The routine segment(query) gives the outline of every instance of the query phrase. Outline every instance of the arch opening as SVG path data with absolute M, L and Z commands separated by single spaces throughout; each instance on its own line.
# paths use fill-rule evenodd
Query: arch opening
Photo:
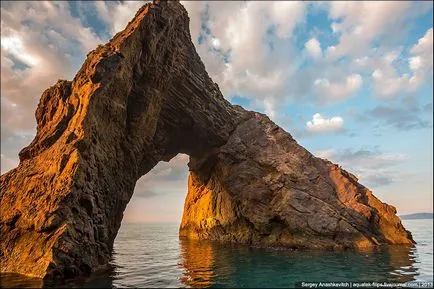
M 121 227 L 126 223 L 173 223 L 180 224 L 182 218 L 183 208 L 188 188 L 188 166 L 189 156 L 185 154 L 178 154 L 168 162 L 161 161 L 150 171 L 139 179 L 136 183 L 133 195 L 125 210 Z

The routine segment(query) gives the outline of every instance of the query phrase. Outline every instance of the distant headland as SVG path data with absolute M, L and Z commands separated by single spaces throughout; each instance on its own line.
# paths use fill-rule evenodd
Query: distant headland
M 433 219 L 434 212 L 425 212 L 423 213 L 416 213 L 404 215 L 400 215 L 400 218 L 405 220 L 422 219 Z

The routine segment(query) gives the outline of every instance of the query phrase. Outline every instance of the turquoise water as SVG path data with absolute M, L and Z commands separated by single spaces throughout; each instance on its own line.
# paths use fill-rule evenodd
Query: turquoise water
M 363 282 L 386 281 L 390 282 L 433 281 L 433 220 L 403 220 L 404 225 L 411 231 L 418 244 L 413 248 L 397 246 L 383 248 L 379 251 L 359 253 L 351 251 L 341 252 L 290 251 L 284 250 L 252 248 L 241 246 L 227 246 L 205 242 L 182 241 L 178 239 L 178 224 L 123 224 L 115 241 L 112 270 L 104 275 L 94 277 L 88 280 L 65 284 L 65 287 L 75 286 L 84 288 L 99 287 L 238 287 L 254 287 L 258 288 L 273 287 L 293 287 L 298 282 L 331 282 L 356 281 Z M 3 285 L 22 287 L 27 286 L 35 287 L 41 285 L 40 281 L 31 281 L 9 276 L 7 280 L 3 278 Z

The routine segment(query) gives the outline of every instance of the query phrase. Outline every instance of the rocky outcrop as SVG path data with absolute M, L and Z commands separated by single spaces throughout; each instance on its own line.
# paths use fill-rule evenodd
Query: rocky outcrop
M 189 190 L 179 235 L 193 238 L 220 240 L 254 244 L 285 245 L 298 248 L 313 247 L 364 247 L 379 244 L 412 243 L 411 236 L 402 226 L 394 208 L 379 201 L 349 173 L 326 161 L 314 157 L 265 116 L 232 105 L 224 99 L 217 86 L 209 77 L 191 41 L 188 15 L 180 2 L 163 2 L 158 6 L 148 4 L 142 7 L 128 26 L 108 43 L 90 52 L 82 67 L 72 81 L 59 81 L 43 93 L 36 112 L 37 134 L 31 144 L 20 152 L 20 166 L 1 176 L 0 259 L 2 272 L 10 272 L 50 279 L 87 275 L 106 267 L 109 261 L 114 240 L 121 223 L 123 212 L 133 193 L 136 181 L 161 161 L 167 161 L 180 152 L 190 155 Z
M 295 248 L 323 249 L 368 248 L 381 244 L 412 244 L 411 236 L 403 227 L 394 207 L 383 203 L 374 196 L 370 190 L 358 183 L 356 177 L 331 162 L 315 157 L 300 145 L 286 132 L 272 122 L 267 116 L 254 112 L 251 117 L 240 123 L 230 137 L 226 144 L 200 159 L 191 159 L 188 188 L 180 234 L 191 239 L 206 239 L 244 243 L 261 246 L 274 245 Z

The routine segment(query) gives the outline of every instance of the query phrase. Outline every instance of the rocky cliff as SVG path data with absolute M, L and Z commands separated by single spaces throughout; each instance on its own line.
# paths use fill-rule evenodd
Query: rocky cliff
M 331 162 L 315 157 L 300 145 L 286 132 L 272 122 L 267 116 L 254 112 L 251 117 L 240 123 L 224 145 L 200 159 L 191 159 L 188 191 L 179 235 L 194 239 L 208 239 L 250 244 L 262 246 L 275 245 L 295 248 L 344 249 L 348 248 L 363 249 L 382 244 L 410 244 L 412 239 L 410 235 L 403 227 L 394 207 L 383 203 L 374 196 L 371 191 L 359 183 L 356 177 Z
M 72 81 L 61 80 L 43 93 L 36 112 L 37 134 L 32 143 L 21 151 L 19 166 L 1 176 L 0 259 L 2 272 L 12 272 L 49 279 L 73 277 L 88 274 L 105 268 L 109 261 L 114 240 L 122 220 L 123 212 L 133 193 L 136 181 L 161 161 L 167 161 L 180 152 L 190 155 L 189 187 L 180 234 L 191 238 L 219 240 L 253 244 L 284 245 L 299 248 L 368 247 L 379 244 L 411 244 L 412 237 L 402 226 L 394 208 L 379 201 L 350 174 L 327 161 L 314 157 L 267 117 L 232 105 L 224 99 L 217 86 L 209 77 L 191 41 L 188 14 L 179 2 L 162 2 L 159 6 L 148 4 L 142 7 L 128 26 L 108 43 L 90 52 L 80 70 Z

